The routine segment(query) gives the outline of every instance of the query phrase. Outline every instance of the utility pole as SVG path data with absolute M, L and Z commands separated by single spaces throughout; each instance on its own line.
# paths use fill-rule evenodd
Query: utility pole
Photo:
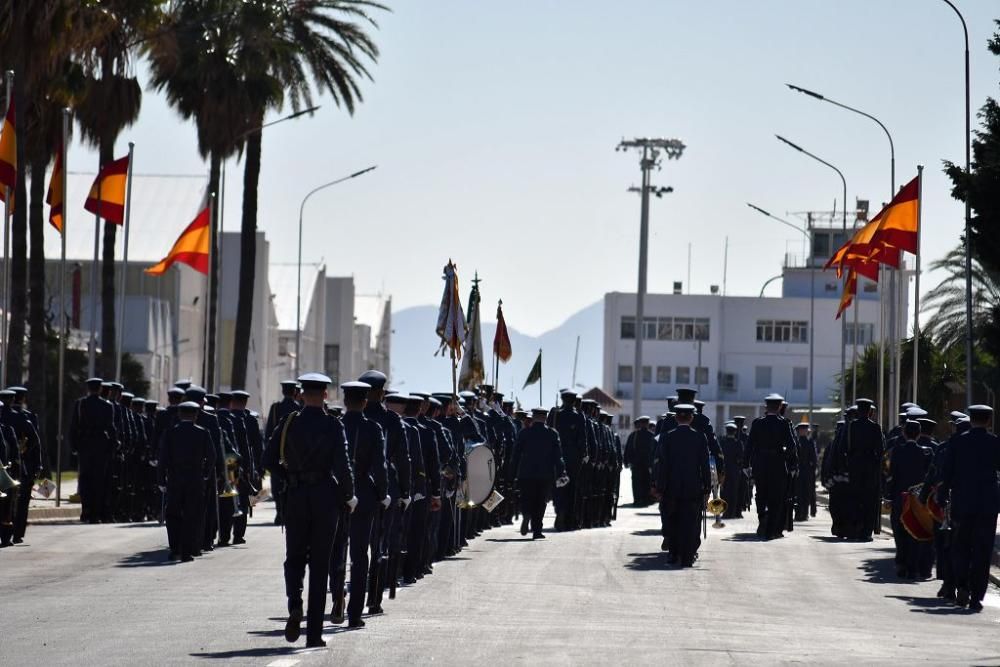
M 635 350 L 633 373 L 633 419 L 640 416 L 642 408 L 642 344 L 644 333 L 644 303 L 647 286 L 648 235 L 649 217 L 649 194 L 654 194 L 659 198 L 672 191 L 672 187 L 653 187 L 650 182 L 651 170 L 660 168 L 662 153 L 669 159 L 679 159 L 683 152 L 685 145 L 680 140 L 660 138 L 635 138 L 627 140 L 623 139 L 614 150 L 618 151 L 639 150 L 642 154 L 640 161 L 642 184 L 640 188 L 630 187 L 629 192 L 639 191 L 641 196 L 640 237 L 639 249 L 638 286 L 636 297 Z

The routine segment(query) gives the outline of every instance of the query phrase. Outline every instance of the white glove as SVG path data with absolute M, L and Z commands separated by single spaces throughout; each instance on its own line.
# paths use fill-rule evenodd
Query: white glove
M 358 504 L 358 499 L 356 496 L 352 496 L 352 498 L 346 503 L 349 509 L 349 513 L 353 513 Z
M 158 486 L 158 487 L 161 493 L 166 493 L 167 489 L 167 487 L 162 485 Z
M 412 501 L 417 501 L 421 500 L 425 498 L 424 494 L 420 493 L 417 493 L 412 496 Z
M 590 458 L 588 457 L 590 456 L 584 456 L 582 460 L 583 463 L 589 463 Z
M 391 504 L 392 500 L 390 496 L 386 495 L 382 501 L 381 503 L 383 507 L 383 508 L 388 509 Z
M 400 502 L 404 511 L 408 507 L 411 502 L 411 499 L 408 495 L 407 497 L 400 498 Z
M 565 486 L 569 483 L 569 479 L 567 475 L 563 475 L 556 480 L 555 485 L 557 488 L 561 488 Z

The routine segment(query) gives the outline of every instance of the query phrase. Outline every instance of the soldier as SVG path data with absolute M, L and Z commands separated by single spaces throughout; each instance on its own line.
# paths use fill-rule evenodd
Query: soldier
M 816 491 L 815 487 L 818 458 L 815 442 L 810 436 L 810 427 L 808 423 L 802 422 L 795 426 L 797 445 L 798 469 L 798 476 L 796 480 L 796 490 L 797 500 L 795 508 L 795 521 L 805 521 L 816 514 Z
M 432 396 L 438 403 L 433 421 L 441 427 L 438 433 L 439 455 L 442 474 L 442 505 L 437 543 L 433 545 L 435 560 L 440 561 L 452 555 L 457 551 L 455 539 L 456 523 L 456 511 L 455 500 L 461 468 L 461 461 L 464 457 L 464 440 L 461 423 L 455 414 L 452 394 L 438 393 Z M 462 452 L 458 451 L 461 444 Z
M 228 546 L 234 535 L 238 532 L 243 539 L 249 508 L 249 495 L 246 484 L 255 473 L 254 459 L 251 453 L 246 430 L 246 424 L 242 415 L 231 411 L 232 392 L 220 391 L 215 399 L 216 415 L 227 441 L 227 475 L 230 475 L 230 464 L 235 455 L 235 489 L 237 493 L 232 502 L 233 512 L 220 510 L 220 522 L 218 546 Z M 225 503 L 228 510 L 229 503 Z
M 695 405 L 679 403 L 673 407 L 677 426 L 660 436 L 653 464 L 654 485 L 660 502 L 660 513 L 664 516 L 663 523 L 667 528 L 661 548 L 669 551 L 667 563 L 674 564 L 679 562 L 682 567 L 691 567 L 696 559 L 700 544 L 699 525 L 711 487 L 708 443 L 705 435 L 692 427 Z
M 410 394 L 406 399 L 404 421 L 416 431 L 411 431 L 410 446 L 410 458 L 413 463 L 413 502 L 410 508 L 411 515 L 407 540 L 407 553 L 404 565 L 404 582 L 411 584 L 425 575 L 425 552 L 430 512 L 440 510 L 440 467 L 438 459 L 436 441 L 433 431 L 419 421 L 424 399 L 420 396 Z
M 903 441 L 893 448 L 889 456 L 887 482 L 887 497 L 891 500 L 893 523 L 898 526 L 906 495 L 910 488 L 926 478 L 933 454 L 930 449 L 919 444 L 917 440 L 920 434 L 920 424 L 915 421 L 907 421 L 903 427 L 902 435 Z M 929 545 L 916 542 L 905 530 L 900 530 L 898 535 L 894 533 L 897 553 L 895 560 L 897 565 L 897 576 L 907 579 L 917 579 L 921 569 L 922 553 Z
M 0 408 L 0 421 L 13 429 L 15 435 L 20 465 L 13 468 L 10 474 L 21 483 L 16 491 L 12 489 L 8 493 L 16 493 L 12 526 L 12 543 L 17 544 L 22 543 L 26 530 L 28 513 L 32 487 L 42 468 L 41 445 L 37 430 L 28 416 L 15 401 L 15 391 L 8 389 L 0 392 L 0 400 L 5 406 Z
M 522 522 L 520 530 L 522 535 L 526 535 L 530 527 L 533 540 L 544 539 L 542 524 L 549 492 L 554 483 L 557 488 L 563 488 L 568 482 L 558 432 L 544 425 L 548 410 L 540 407 L 532 409 L 532 424 L 520 433 L 514 451 L 514 461 L 512 467 L 516 472 L 516 483 L 518 487 L 521 501 Z
M 957 589 L 956 601 L 959 606 L 968 606 L 970 611 L 980 612 L 988 584 L 990 564 L 1000 508 L 1000 489 L 996 476 L 1000 469 L 1000 439 L 992 433 L 993 409 L 985 405 L 973 405 L 966 410 L 970 420 L 970 430 L 953 439 L 943 465 L 941 491 L 946 494 L 950 493 L 950 514 L 954 532 L 951 550 L 955 581 Z
M 741 510 L 740 514 L 742 517 L 742 511 L 748 511 L 752 508 L 753 494 L 753 481 L 749 473 L 749 465 L 746 459 L 746 450 L 748 435 L 748 429 L 745 424 L 746 416 L 733 416 L 732 420 L 736 427 L 736 439 L 740 443 L 741 459 L 739 463 L 740 468 L 739 481 L 739 497 L 741 500 Z
M 958 411 L 950 412 L 952 431 L 951 437 L 942 444 L 935 453 L 920 493 L 920 502 L 926 505 L 931 494 L 935 494 L 938 505 L 947 509 L 949 500 L 946 493 L 940 489 L 944 465 L 951 445 L 958 437 L 970 429 L 970 421 L 968 415 Z M 934 523 L 934 552 L 938 578 L 942 583 L 936 596 L 948 600 L 956 600 L 956 587 L 951 547 L 953 540 L 953 531 L 950 526 Z
M 782 537 L 785 524 L 785 507 L 789 473 L 795 466 L 795 444 L 789 424 L 779 413 L 783 399 L 779 394 L 770 394 L 765 399 L 765 415 L 754 420 L 750 428 L 746 452 L 746 459 L 750 466 L 757 489 L 756 500 L 759 523 L 756 534 L 766 540 Z
M 77 454 L 79 466 L 78 489 L 81 499 L 81 522 L 97 523 L 108 516 L 105 500 L 107 487 L 109 483 L 109 464 L 116 437 L 114 414 L 111 404 L 100 396 L 103 380 L 95 377 L 86 381 L 87 395 L 75 401 L 71 415 L 69 433 L 72 449 Z
M 343 422 L 347 437 L 349 457 L 352 462 L 358 503 L 349 518 L 350 580 L 350 598 L 347 608 L 348 628 L 359 628 L 365 625 L 361 617 L 368 587 L 369 549 L 375 539 L 375 525 L 381 518 L 381 512 L 392 503 L 388 492 L 385 456 L 385 441 L 381 426 L 363 415 L 370 386 L 363 382 L 349 382 L 341 385 L 345 410 Z M 344 581 L 340 573 L 344 572 L 346 552 L 335 545 L 332 554 L 330 585 L 335 607 L 342 597 Z
M 157 458 L 158 483 L 160 491 L 166 495 L 166 524 L 170 549 L 168 560 L 175 560 L 179 557 L 182 562 L 190 562 L 200 550 L 203 533 L 205 480 L 211 478 L 213 471 L 211 462 L 214 457 L 214 445 L 208 431 L 195 423 L 199 410 L 198 403 L 190 401 L 179 404 L 178 413 L 179 421 L 164 434 Z
M 720 444 L 725 460 L 724 477 L 725 481 L 721 486 L 721 497 L 726 503 L 726 511 L 722 517 L 728 519 L 743 518 L 742 512 L 744 500 L 741 495 L 743 478 L 742 470 L 744 466 L 744 447 L 742 439 L 737 436 L 737 425 L 733 422 L 727 422 L 725 426 L 725 435 Z
M 269 409 L 265 423 L 264 438 L 265 442 L 270 442 L 275 427 L 280 422 L 290 413 L 298 410 L 300 406 L 296 399 L 300 384 L 294 380 L 285 380 L 280 383 L 282 396 L 281 400 L 272 404 Z M 274 521 L 275 525 L 281 525 L 283 517 L 282 502 L 284 496 L 283 489 L 274 489 L 274 479 L 272 479 L 272 494 L 275 500 L 276 511 Z
M 577 393 L 570 389 L 564 389 L 560 396 L 563 406 L 549 414 L 550 424 L 558 433 L 569 480 L 568 484 L 555 491 L 554 500 L 556 514 L 555 527 L 557 531 L 567 531 L 576 530 L 581 527 L 581 512 L 584 492 L 581 469 L 585 464 L 583 459 L 588 458 L 588 432 L 585 418 L 575 407 Z M 525 412 L 522 429 L 528 427 L 531 421 Z
M 196 423 L 207 430 L 213 441 L 213 455 L 211 459 L 213 474 L 207 479 L 204 497 L 205 505 L 205 516 L 202 547 L 193 555 L 200 556 L 202 551 L 213 551 L 215 538 L 219 526 L 220 510 L 218 494 L 224 489 L 225 474 L 225 445 L 218 419 L 210 409 L 206 409 L 205 398 L 207 393 L 203 387 L 192 385 L 185 390 L 185 401 L 192 401 L 198 404 L 201 409 L 197 414 Z
M 389 554 L 386 581 L 390 591 L 390 599 L 395 598 L 395 589 L 398 583 L 404 563 L 408 560 L 408 551 L 410 528 L 412 517 L 411 504 L 414 496 L 426 487 L 423 473 L 423 461 L 419 443 L 419 436 L 414 427 L 404 420 L 409 395 L 387 391 L 385 398 L 386 408 L 400 418 L 401 436 L 400 445 L 405 449 L 408 472 L 405 479 L 410 494 L 400 497 L 399 520 L 389 537 L 388 546 Z M 401 484 L 404 478 L 400 477 Z
M 920 445 L 928 448 L 935 453 L 941 444 L 935 439 L 934 435 L 937 424 L 936 421 L 925 416 L 917 419 L 920 429 L 920 435 L 918 441 Z
M 261 466 L 263 451 L 263 444 L 260 425 L 257 419 L 246 407 L 250 394 L 244 390 L 233 390 L 230 395 L 230 413 L 235 423 L 238 439 L 241 433 L 243 439 L 240 444 L 242 448 L 241 473 L 238 483 L 239 503 L 244 514 L 233 521 L 233 545 L 246 544 L 245 538 L 248 516 L 252 516 L 253 506 L 249 498 L 260 491 L 263 474 Z
M 628 436 L 623 457 L 624 467 L 631 469 L 631 478 L 633 498 L 633 506 L 638 507 L 648 507 L 652 502 L 650 491 L 652 487 L 652 483 L 650 474 L 653 451 L 656 444 L 655 438 L 649 429 L 650 417 L 642 415 L 633 421 L 634 430 Z
M 856 400 L 857 418 L 845 427 L 844 450 L 846 457 L 850 503 L 848 514 L 850 518 L 849 537 L 863 541 L 870 541 L 879 521 L 881 504 L 880 482 L 885 445 L 880 427 L 870 417 L 873 401 L 865 398 Z

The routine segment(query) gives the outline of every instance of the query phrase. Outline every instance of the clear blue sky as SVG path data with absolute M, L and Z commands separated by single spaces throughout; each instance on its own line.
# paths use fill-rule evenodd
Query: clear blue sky
M 518 0 L 506 2 L 388 0 L 395 12 L 382 15 L 375 38 L 383 52 L 353 119 L 325 97 L 317 114 L 265 130 L 259 223 L 272 243 L 272 261 L 294 261 L 298 202 L 314 186 L 376 162 L 378 171 L 314 197 L 306 209 L 305 261 L 325 261 L 332 274 L 354 274 L 359 292 L 387 291 L 397 308 L 439 301 L 441 268 L 451 256 L 459 266 L 464 295 L 474 269 L 480 272 L 485 305 L 502 296 L 509 325 L 538 334 L 612 290 L 635 290 L 639 202 L 626 188 L 639 180 L 637 157 L 612 150 L 622 136 L 653 135 L 679 137 L 688 145 L 682 159 L 666 164 L 654 181 L 676 191 L 652 205 L 649 289 L 662 292 L 686 277 L 688 242 L 693 248 L 692 287 L 696 293 L 722 281 L 724 237 L 729 236 L 729 294 L 756 294 L 765 280 L 779 272 L 785 250 L 798 251 L 797 234 L 748 211 L 746 200 L 775 212 L 830 208 L 842 191 L 836 174 L 777 143 L 778 132 L 839 166 L 847 175 L 849 200 L 871 198 L 873 210 L 889 197 L 888 146 L 879 128 L 864 119 L 786 90 L 784 82 L 796 83 L 876 114 L 891 128 L 897 145 L 897 184 L 909 180 L 919 163 L 925 164 L 924 261 L 942 255 L 959 240 L 964 208 L 950 197 L 941 160 L 963 161 L 962 37 L 958 20 L 941 0 L 575 1 Z M 196 152 L 194 126 L 180 122 L 161 97 L 147 90 L 140 120 L 118 140 L 136 142 L 138 172 L 191 172 L 208 170 Z M 984 48 L 1000 12 L 995 0 L 957 0 L 971 27 L 973 111 L 998 91 L 1000 61 Z M 239 226 L 242 166 L 230 162 L 225 229 Z M 84 170 L 97 161 L 94 153 L 75 150 L 70 169 Z

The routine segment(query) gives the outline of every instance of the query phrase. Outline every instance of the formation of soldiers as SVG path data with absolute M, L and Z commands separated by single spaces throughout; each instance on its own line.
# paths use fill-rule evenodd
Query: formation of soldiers
M 608 415 L 570 390 L 562 391 L 563 408 L 551 411 L 536 407 L 529 416 L 489 385 L 458 393 L 397 392 L 386 388 L 387 379 L 383 372 L 371 369 L 354 382 L 342 383 L 343 408 L 331 408 L 326 401 L 331 379 L 317 372 L 283 383 L 284 398 L 270 409 L 265 432 L 267 443 L 261 465 L 270 473 L 278 509 L 276 520 L 286 528 L 285 582 L 289 608 L 284 637 L 291 643 L 300 639 L 302 619 L 306 620 L 306 646 L 321 646 L 327 592 L 332 599 L 331 622 L 360 629 L 365 606 L 370 616 L 382 614 L 386 591 L 392 600 L 398 586 L 412 584 L 434 572 L 434 563 L 458 553 L 485 530 L 511 524 L 521 515 L 520 534 L 543 540 L 542 519 L 550 497 L 556 501 L 558 531 L 609 525 L 615 512 L 622 451 Z M 483 446 L 489 447 L 495 502 L 471 503 L 467 497 L 468 452 Z M 302 601 L 307 567 L 309 579 L 307 599 Z
M 0 466 L 3 470 L 0 481 L 0 548 L 22 543 L 26 533 L 29 505 L 34 481 L 41 474 L 43 462 L 36 415 L 26 407 L 27 388 L 16 386 L 0 391 Z

